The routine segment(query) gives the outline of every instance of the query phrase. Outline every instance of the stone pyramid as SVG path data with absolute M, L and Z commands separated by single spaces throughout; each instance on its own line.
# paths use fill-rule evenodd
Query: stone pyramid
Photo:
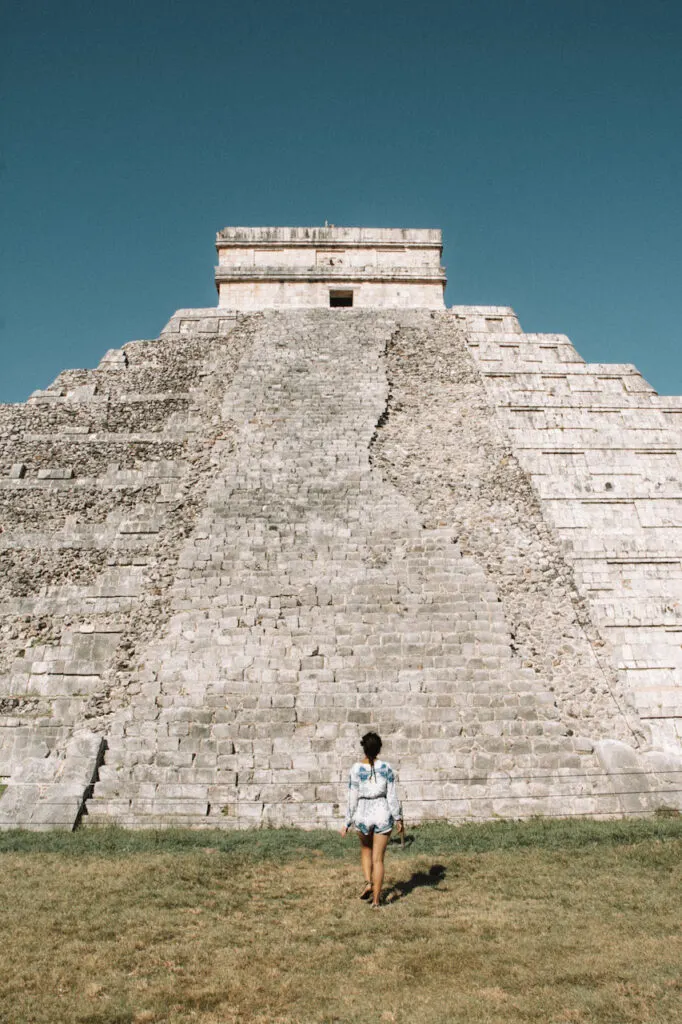
M 682 490 L 680 472 L 682 398 L 659 397 L 631 365 L 585 364 L 565 336 L 524 334 L 509 307 L 444 306 L 440 231 L 329 228 L 230 228 L 218 234 L 217 307 L 178 310 L 156 340 L 130 342 L 106 354 L 96 370 L 67 371 L 23 404 L 0 407 L 0 827 L 43 828 L 103 824 L 242 828 L 257 825 L 339 826 L 343 812 L 347 769 L 369 727 L 383 734 L 385 755 L 398 770 L 406 821 L 635 814 L 682 806 Z

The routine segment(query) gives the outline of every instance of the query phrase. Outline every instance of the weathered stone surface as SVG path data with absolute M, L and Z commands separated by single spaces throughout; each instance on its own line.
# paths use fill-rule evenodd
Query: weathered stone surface
M 407 820 L 639 813 L 681 805 L 682 754 L 679 725 L 679 494 L 677 399 L 658 399 L 631 367 L 587 367 L 563 337 L 525 335 L 507 307 L 457 307 L 448 311 L 410 309 L 270 310 L 240 316 L 220 309 L 178 310 L 157 341 L 132 342 L 107 354 L 95 371 L 68 371 L 22 406 L 0 406 L 0 782 L 0 827 L 73 827 L 76 822 L 234 827 L 258 824 L 337 825 L 345 795 L 345 773 L 365 729 L 377 727 L 399 772 Z
M 441 232 L 436 229 L 355 228 L 326 225 L 322 227 L 228 227 L 217 233 L 216 244 L 219 262 L 214 275 L 221 309 L 249 311 L 270 308 L 307 308 L 339 305 L 370 308 L 444 308 L 445 271 L 440 262 L 442 249 Z
M 538 497 L 543 516 L 556 534 L 589 617 L 602 641 L 622 699 L 632 702 L 653 744 L 679 755 L 682 739 L 682 651 L 679 640 L 682 629 L 682 487 L 680 476 L 682 398 L 658 396 L 632 365 L 585 364 L 565 336 L 524 334 L 491 332 L 487 322 L 464 308 L 458 316 L 512 449 Z M 517 324 L 511 310 L 506 310 L 506 324 Z
M 19 826 L 30 829 L 59 828 L 73 829 L 83 811 L 85 801 L 90 795 L 105 748 L 103 735 L 80 729 L 73 732 L 62 752 L 53 751 L 40 758 L 35 750 L 21 759 L 8 779 L 8 787 L 0 803 L 0 830 Z
M 138 685 L 133 679 L 137 648 L 158 634 L 171 611 L 166 595 L 174 574 L 177 552 L 193 522 L 208 480 L 204 469 L 213 434 L 211 386 L 205 387 L 202 414 L 194 407 L 193 388 L 202 383 L 206 364 L 219 354 L 213 335 L 201 340 L 193 336 L 127 344 L 113 374 L 106 360 L 97 371 L 66 371 L 49 390 L 50 403 L 31 399 L 25 406 L 0 406 L 0 447 L 21 451 L 24 475 L 0 484 L 0 779 L 9 784 L 0 804 L 5 823 L 37 827 L 26 787 L 20 798 L 16 774 L 37 745 L 51 763 L 64 759 L 69 739 L 84 723 L 104 737 L 107 711 L 128 701 Z M 242 343 L 236 338 L 230 352 L 222 351 L 221 369 L 211 384 L 218 394 L 239 357 Z M 45 479 L 44 461 L 74 468 L 74 479 Z M 67 394 L 82 386 L 78 403 L 73 405 Z M 73 811 L 72 826 L 81 805 Z

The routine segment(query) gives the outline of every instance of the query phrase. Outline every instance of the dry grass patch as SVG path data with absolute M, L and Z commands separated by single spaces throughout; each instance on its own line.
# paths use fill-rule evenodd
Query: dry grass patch
M 476 854 L 390 852 L 386 862 L 390 904 L 377 914 L 357 899 L 360 877 L 355 857 L 290 848 L 284 858 L 250 857 L 246 847 L 230 852 L 200 847 L 113 855 L 9 852 L 2 856 L 3 971 L 0 980 L 0 1020 L 9 1024 L 234 1024 L 366 1024 L 367 1019 L 404 1024 L 526 1024 L 672 1024 L 681 1020 L 680 839 L 571 849 L 519 848 Z

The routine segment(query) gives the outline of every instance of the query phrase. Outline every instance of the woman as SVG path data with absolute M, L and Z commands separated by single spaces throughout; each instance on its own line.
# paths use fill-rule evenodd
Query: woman
M 357 831 L 361 846 L 361 860 L 365 883 L 360 899 L 372 898 L 372 909 L 379 909 L 381 892 L 384 875 L 384 855 L 394 823 L 400 833 L 403 827 L 401 806 L 397 795 L 395 776 L 389 764 L 377 759 L 382 745 L 381 737 L 375 732 L 369 732 L 362 737 L 361 743 L 365 756 L 362 762 L 356 762 L 351 768 L 348 787 L 349 793 L 346 821 L 341 833 L 344 837 L 352 824 Z

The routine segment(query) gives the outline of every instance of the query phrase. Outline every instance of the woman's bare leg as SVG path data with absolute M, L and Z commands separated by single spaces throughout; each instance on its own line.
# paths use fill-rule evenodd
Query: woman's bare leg
M 372 880 L 372 859 L 373 855 L 372 836 L 366 836 L 361 833 L 358 833 L 361 846 L 361 863 L 364 877 L 367 884 L 371 884 Z
M 376 834 L 373 836 L 372 855 L 372 871 L 373 893 L 373 905 L 379 905 L 384 876 L 384 857 L 387 845 L 390 837 L 390 833 L 386 834 Z

